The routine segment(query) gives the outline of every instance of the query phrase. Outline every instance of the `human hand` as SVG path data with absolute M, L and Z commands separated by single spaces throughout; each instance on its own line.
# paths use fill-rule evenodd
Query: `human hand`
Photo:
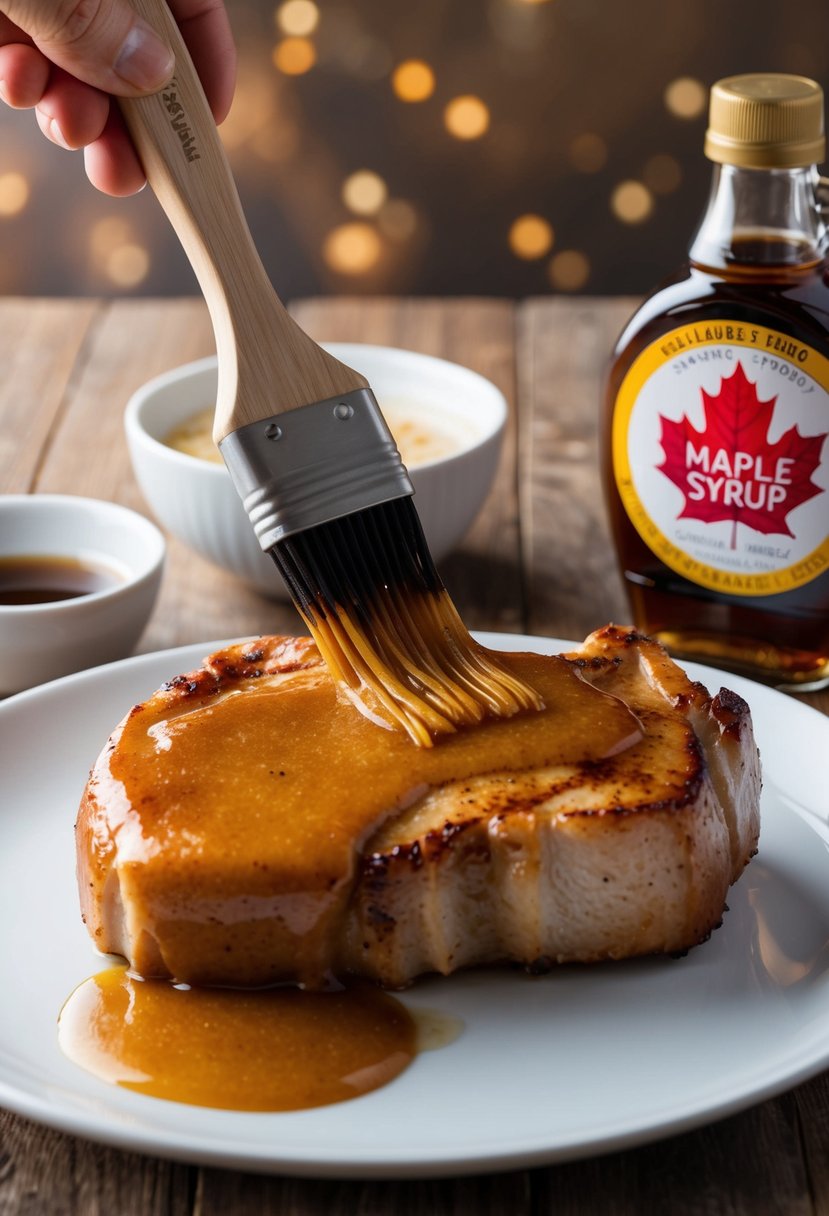
M 113 96 L 134 97 L 157 91 L 170 79 L 175 65 L 171 51 L 124 0 L 0 0 L 0 97 L 14 108 L 36 108 L 37 122 L 45 136 L 63 148 L 83 148 L 87 176 L 100 191 L 117 196 L 133 194 L 145 184 L 145 176 Z M 168 0 L 199 74 L 216 121 L 221 123 L 230 108 L 235 80 L 235 48 L 223 0 Z

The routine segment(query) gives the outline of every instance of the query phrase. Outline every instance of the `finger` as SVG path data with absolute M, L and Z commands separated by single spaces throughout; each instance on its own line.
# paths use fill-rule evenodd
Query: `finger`
M 146 179 L 130 138 L 117 109 L 113 106 L 110 110 L 106 125 L 101 137 L 88 145 L 84 151 L 85 169 L 90 182 L 103 193 L 119 197 L 135 194 L 144 186 Z
M 55 67 L 51 74 L 48 85 L 38 105 L 38 121 L 45 134 L 63 146 L 75 149 L 85 146 L 101 137 L 105 129 L 110 109 L 110 101 L 108 96 Z M 51 125 L 50 129 L 44 128 L 44 121 Z
M 225 5 L 221 0 L 170 0 L 170 7 L 179 25 L 216 121 L 222 122 L 229 111 L 234 92 L 236 69 L 236 49 Z
M 5 102 L 12 107 L 24 109 L 36 106 L 41 99 L 49 81 L 49 64 L 42 54 L 32 46 L 12 43 L 0 46 L 0 94 Z
M 0 45 L 5 45 L 9 43 L 26 43 L 32 46 L 32 38 L 13 22 L 2 12 L 0 12 Z
M 133 96 L 156 90 L 169 80 L 174 66 L 172 53 L 151 27 L 138 17 L 128 0 L 52 0 L 47 4 L 40 0 L 0 0 L 3 10 L 14 23 L 26 31 L 46 57 L 72 75 L 105 92 L 126 96 Z
M 38 109 L 36 111 L 36 119 L 42 133 L 52 142 L 56 145 L 68 150 L 69 145 L 64 138 L 58 126 L 49 116 L 44 114 Z
M 171 0 L 171 9 L 179 24 L 217 122 L 223 121 L 229 110 L 234 91 L 236 67 L 236 50 L 226 9 L 222 0 Z M 0 12 L 0 48 L 11 43 L 32 45 L 32 37 Z M 8 11 L 26 9 L 26 0 L 0 0 Z M 135 91 L 116 83 L 111 90 L 122 95 L 132 95 Z M 73 65 L 66 70 L 84 79 L 89 79 Z M 66 67 L 59 54 L 50 58 Z M 36 99 L 21 104 L 29 105 L 36 104 Z M 109 86 L 98 84 L 105 92 Z M 0 82 L 5 78 L 0 71 Z

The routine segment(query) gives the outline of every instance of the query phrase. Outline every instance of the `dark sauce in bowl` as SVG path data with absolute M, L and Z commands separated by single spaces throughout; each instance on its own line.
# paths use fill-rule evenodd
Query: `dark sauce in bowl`
M 14 606 L 49 603 L 74 599 L 112 588 L 123 580 L 115 570 L 91 561 L 65 556 L 38 554 L 0 557 L 0 605 Z

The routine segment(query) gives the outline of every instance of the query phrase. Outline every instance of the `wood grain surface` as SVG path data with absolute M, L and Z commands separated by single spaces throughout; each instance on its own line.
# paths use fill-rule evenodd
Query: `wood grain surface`
M 0 1111 L 0 1216 L 466 1216 L 574 1216 L 578 1214 L 698 1216 L 829 1216 L 829 1084 L 825 1075 L 726 1120 L 637 1149 L 552 1167 L 477 1178 L 360 1183 L 290 1179 L 203 1168 L 138 1156 L 75 1139 Z M 625 300 L 465 300 L 344 299 L 300 302 L 291 311 L 316 340 L 356 340 L 403 346 L 463 362 L 498 383 L 512 405 L 510 425 L 494 492 L 462 547 L 444 565 L 441 573 L 471 627 L 580 637 L 608 619 L 625 620 L 626 604 L 611 552 L 596 471 L 596 424 L 601 377 L 608 349 L 633 303 Z M 206 309 L 200 301 L 62 301 L 0 300 L 0 493 L 66 492 L 112 499 L 146 512 L 130 469 L 122 425 L 123 408 L 131 392 L 151 375 L 211 352 L 214 345 Z M 234 636 L 296 630 L 298 621 L 290 606 L 268 602 L 172 540 L 161 594 L 139 651 Z M 829 713 L 829 692 L 802 698 Z M 555 1077 L 539 1079 L 555 1096 Z

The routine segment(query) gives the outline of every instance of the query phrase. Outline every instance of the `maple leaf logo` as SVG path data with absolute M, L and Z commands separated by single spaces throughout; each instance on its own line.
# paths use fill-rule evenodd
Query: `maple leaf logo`
M 719 391 L 714 397 L 701 389 L 706 426 L 698 431 L 685 416 L 676 422 L 659 415 L 664 462 L 656 467 L 681 490 L 686 501 L 678 517 L 706 522 L 733 521 L 731 547 L 736 548 L 737 525 L 741 523 L 765 535 L 778 534 L 794 537 L 787 520 L 792 510 L 825 491 L 811 479 L 821 460 L 821 451 L 827 435 L 802 436 L 794 425 L 773 444 L 767 441 L 777 397 L 760 402 L 754 382 L 749 381 L 739 360 L 732 376 L 722 378 Z

